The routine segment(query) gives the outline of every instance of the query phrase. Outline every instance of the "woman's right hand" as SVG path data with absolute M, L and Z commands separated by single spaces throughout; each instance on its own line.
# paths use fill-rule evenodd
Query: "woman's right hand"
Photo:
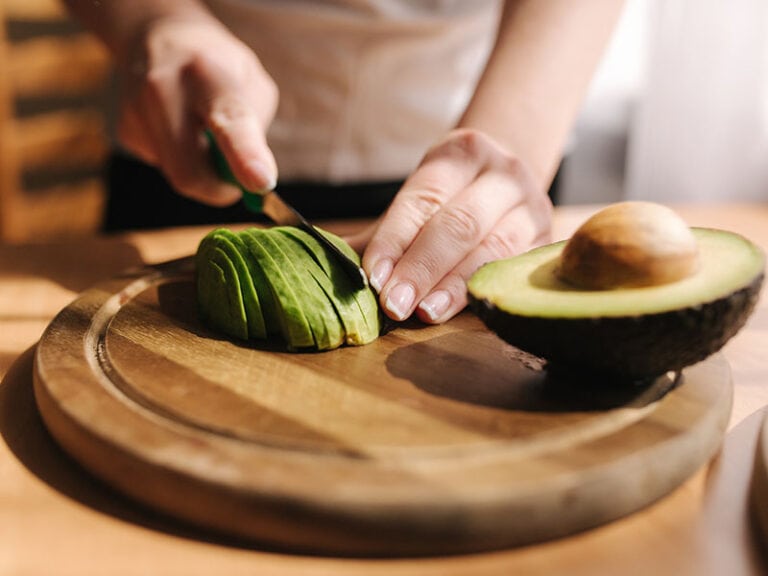
M 210 205 L 223 206 L 236 202 L 240 196 L 239 189 L 222 181 L 213 170 L 204 133 L 207 128 L 213 135 L 239 181 L 250 191 L 270 189 L 276 184 L 278 167 L 264 137 L 277 108 L 278 92 L 276 85 L 250 49 L 215 20 L 200 18 L 164 17 L 150 23 L 118 65 L 122 96 L 118 113 L 118 138 L 125 149 L 161 170 L 174 188 L 182 195 Z

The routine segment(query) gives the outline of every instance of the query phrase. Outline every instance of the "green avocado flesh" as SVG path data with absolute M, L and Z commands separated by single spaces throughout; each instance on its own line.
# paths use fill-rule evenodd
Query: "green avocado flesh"
M 196 254 L 196 281 L 199 315 L 204 324 L 229 336 L 244 340 L 262 340 L 278 337 L 292 350 L 330 350 L 343 345 L 364 345 L 376 339 L 381 332 L 381 317 L 376 296 L 370 288 L 355 289 L 331 253 L 308 233 L 293 227 L 276 227 L 267 229 L 251 228 L 237 233 L 221 228 L 211 231 L 201 241 Z M 323 231 L 339 248 L 359 262 L 359 258 L 341 238 Z
M 552 365 L 580 371 L 604 373 L 635 379 L 656 376 L 700 361 L 721 348 L 743 325 L 756 304 L 764 276 L 765 258 L 760 249 L 740 235 L 720 230 L 692 228 L 699 247 L 700 266 L 696 273 L 684 279 L 658 286 L 604 290 L 586 290 L 564 283 L 556 273 L 564 241 L 538 248 L 518 256 L 489 263 L 479 269 L 468 281 L 468 296 L 472 310 L 499 336 L 514 346 L 545 359 Z

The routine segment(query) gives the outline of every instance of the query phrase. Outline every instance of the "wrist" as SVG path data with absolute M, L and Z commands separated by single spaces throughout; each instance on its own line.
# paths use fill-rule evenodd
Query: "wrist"
M 122 41 L 114 50 L 115 63 L 117 67 L 136 72 L 143 72 L 150 65 L 154 55 L 158 55 L 170 49 L 175 44 L 174 37 L 183 31 L 185 35 L 191 33 L 198 34 L 201 38 L 205 38 L 208 30 L 215 30 L 218 34 L 223 28 L 220 22 L 208 12 L 184 11 L 185 12 L 156 13 L 137 21 L 133 27 L 123 36 Z
M 204 23 L 220 26 L 219 20 L 198 0 L 172 0 L 161 2 L 154 0 L 115 0 L 107 2 L 94 2 L 90 0 L 63 0 L 70 12 L 101 40 L 111 53 L 118 66 L 134 60 L 137 49 L 152 28 L 166 21 L 184 21 Z

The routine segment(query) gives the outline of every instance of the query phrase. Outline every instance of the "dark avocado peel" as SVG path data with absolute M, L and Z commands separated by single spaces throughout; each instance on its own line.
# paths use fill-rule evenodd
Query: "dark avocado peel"
M 383 319 L 375 293 L 368 287 L 356 288 L 329 250 L 309 234 L 292 227 L 274 227 L 265 229 L 251 228 L 236 233 L 224 228 L 214 229 L 201 240 L 196 255 L 196 285 L 199 315 L 205 325 L 228 336 L 242 340 L 280 339 L 292 350 L 331 350 L 343 345 L 364 345 L 376 339 L 381 332 Z M 359 257 L 339 236 L 322 231 L 334 244 L 359 263 Z
M 604 375 L 624 380 L 647 379 L 697 363 L 717 351 L 744 326 L 758 299 L 765 272 L 765 257 L 760 248 L 738 234 L 722 230 L 690 228 L 669 208 L 646 202 L 628 202 L 611 205 L 588 220 L 570 240 L 547 245 L 518 256 L 485 264 L 468 280 L 468 296 L 471 308 L 489 328 L 512 345 L 546 360 L 551 369 Z

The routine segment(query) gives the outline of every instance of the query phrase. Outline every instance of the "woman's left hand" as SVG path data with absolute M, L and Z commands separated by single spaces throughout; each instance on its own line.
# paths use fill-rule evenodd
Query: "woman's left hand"
M 403 320 L 415 313 L 425 323 L 441 323 L 451 318 L 467 305 L 466 281 L 483 263 L 517 254 L 550 240 L 552 205 L 546 193 L 523 162 L 485 134 L 472 129 L 457 129 L 428 151 L 420 165 L 406 181 L 387 211 L 370 229 L 349 241 L 358 251 L 364 247 L 363 265 L 387 315 L 395 320 Z

